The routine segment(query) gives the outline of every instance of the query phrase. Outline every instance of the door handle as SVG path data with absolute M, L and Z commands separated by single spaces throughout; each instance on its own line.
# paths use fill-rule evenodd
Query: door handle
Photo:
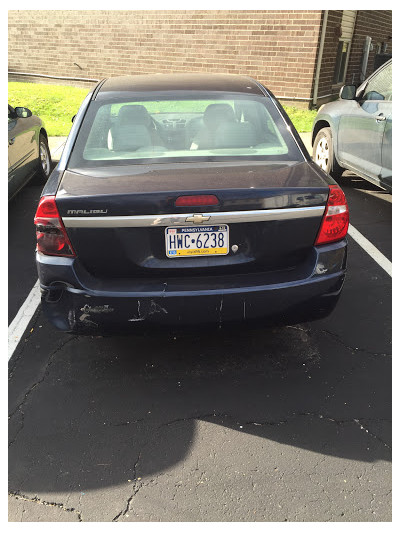
M 15 140 L 15 137 L 11 139 L 9 139 L 8 143 L 9 141 L 9 145 L 10 145 L 14 144 Z
M 382 114 L 375 116 L 375 119 L 377 122 L 386 120 L 386 117 Z

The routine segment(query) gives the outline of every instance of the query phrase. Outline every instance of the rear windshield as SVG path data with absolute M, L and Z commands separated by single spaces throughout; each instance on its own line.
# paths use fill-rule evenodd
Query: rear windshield
M 69 163 L 69 168 L 148 163 L 204 161 L 220 161 L 240 159 L 300 161 L 304 159 L 285 123 L 270 98 L 236 94 L 192 95 L 179 98 L 160 98 L 155 99 L 130 98 L 91 102 L 74 147 Z

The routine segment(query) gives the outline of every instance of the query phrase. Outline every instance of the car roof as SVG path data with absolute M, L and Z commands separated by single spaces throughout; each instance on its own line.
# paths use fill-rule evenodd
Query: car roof
M 249 77 L 241 75 L 200 73 L 184 74 L 155 74 L 123 76 L 115 77 L 104 80 L 95 92 L 95 98 L 100 99 L 110 97 L 112 93 L 128 92 L 137 93 L 176 91 L 185 91 L 243 93 L 257 95 L 263 95 L 262 89 L 256 81 Z

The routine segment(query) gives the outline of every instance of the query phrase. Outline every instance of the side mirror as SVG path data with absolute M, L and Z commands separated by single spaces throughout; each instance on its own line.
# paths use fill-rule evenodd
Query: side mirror
M 15 107 L 15 112 L 18 118 L 27 118 L 31 116 L 32 116 L 32 112 L 27 108 L 23 107 Z
M 349 100 L 353 100 L 355 99 L 356 91 L 356 86 L 354 85 L 344 85 L 340 90 L 339 97 L 340 99 Z
M 76 117 L 76 114 L 72 117 L 71 122 L 73 123 Z

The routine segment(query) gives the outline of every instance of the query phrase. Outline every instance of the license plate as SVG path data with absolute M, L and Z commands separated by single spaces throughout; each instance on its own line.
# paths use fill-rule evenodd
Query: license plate
M 213 226 L 183 227 L 167 227 L 165 231 L 166 253 L 167 257 L 171 258 L 182 257 L 190 257 L 210 255 L 227 255 L 229 248 L 229 229 L 228 225 L 213 225 Z

